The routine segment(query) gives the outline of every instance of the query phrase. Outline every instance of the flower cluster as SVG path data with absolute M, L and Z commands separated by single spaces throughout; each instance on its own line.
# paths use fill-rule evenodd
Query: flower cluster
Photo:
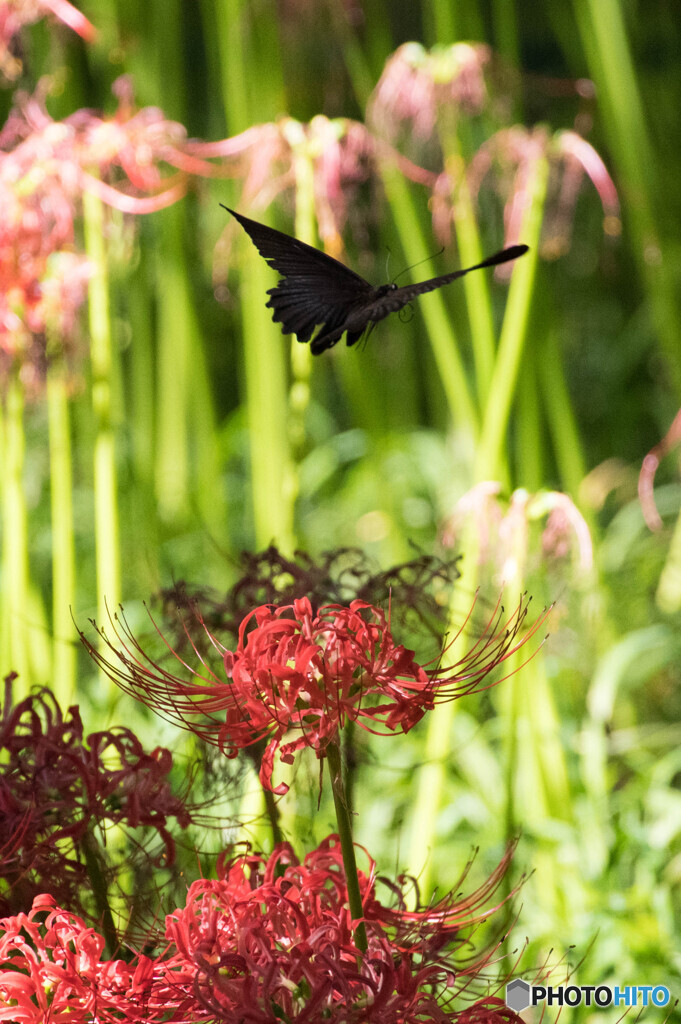
M 472 959 L 467 949 L 471 926 L 488 912 L 481 908 L 493 893 L 509 861 L 507 856 L 487 884 L 466 901 L 448 902 L 407 912 L 399 885 L 390 886 L 399 906 L 388 907 L 377 897 L 375 862 L 359 877 L 368 941 L 366 953 L 356 947 L 338 838 L 330 836 L 299 863 L 289 844 L 280 844 L 269 858 L 247 854 L 223 863 L 215 880 L 199 879 L 189 889 L 185 906 L 166 916 L 166 948 L 157 958 L 136 954 L 130 962 L 102 959 L 104 940 L 76 916 L 58 908 L 48 896 L 37 899 L 31 912 L 0 921 L 0 1016 L 32 1024 L 49 1019 L 67 1019 L 72 1022 L 133 1020 L 137 1022 L 219 1020 L 225 1024 L 269 1024 L 323 1020 L 329 1024 L 457 1022 L 495 1024 L 519 1019 L 495 997 L 456 1009 L 472 978 L 493 961 L 494 948 Z
M 438 110 L 444 107 L 468 116 L 481 113 L 490 103 L 484 75 L 492 56 L 489 47 L 483 44 L 456 43 L 448 47 L 436 47 L 429 53 L 421 44 L 410 42 L 399 47 L 387 62 L 380 79 L 371 98 L 369 109 L 371 121 L 391 139 L 396 138 L 403 123 L 409 122 L 417 139 L 428 139 L 434 131 Z
M 543 621 L 543 617 L 523 635 L 527 606 L 522 600 L 508 621 L 502 623 L 500 613 L 495 613 L 468 654 L 454 667 L 424 666 L 415 661 L 414 652 L 395 642 L 384 610 L 355 599 L 348 606 L 327 605 L 314 612 L 307 597 L 285 606 L 259 606 L 241 622 L 236 650 L 231 651 L 210 633 L 209 640 L 222 661 L 220 678 L 194 646 L 202 670 L 191 669 L 178 653 L 175 657 L 194 680 L 172 674 L 147 656 L 117 615 L 113 622 L 122 650 L 102 634 L 115 658 L 110 662 L 80 633 L 86 648 L 118 684 L 161 713 L 218 746 L 230 756 L 254 744 L 268 741 L 259 772 L 263 785 L 277 793 L 286 793 L 287 785 L 272 786 L 274 756 L 290 765 L 298 751 L 310 746 L 320 758 L 348 720 L 373 733 L 408 732 L 435 703 L 493 685 L 489 674 L 515 652 Z M 283 742 L 289 732 L 295 737 Z
M 187 827 L 192 817 L 184 800 L 171 792 L 168 777 L 173 763 L 169 750 L 158 747 L 148 754 L 132 731 L 122 727 L 85 735 L 77 707 L 72 707 L 65 716 L 47 689 L 11 706 L 9 676 L 0 724 L 0 755 L 3 765 L 0 781 L 0 881 L 0 908 L 17 910 L 29 907 L 36 893 L 50 893 L 65 906 L 81 909 L 90 885 L 83 845 L 96 827 L 102 829 L 115 825 L 154 830 L 162 841 L 162 852 L 154 862 L 169 864 L 175 857 L 175 845 L 167 823 L 173 817 L 182 829 Z
M 0 133 L 0 202 L 3 212 L 0 235 L 0 369 L 19 364 L 24 386 L 39 386 L 44 368 L 46 346 L 59 342 L 67 351 L 79 309 L 84 301 L 93 268 L 82 252 L 77 252 L 74 224 L 84 192 L 92 192 L 111 207 L 130 213 L 146 213 L 172 203 L 185 193 L 186 175 L 176 170 L 170 178 L 163 178 L 158 166 L 162 160 L 177 166 L 182 159 L 178 148 L 185 135 L 183 127 L 165 119 L 162 112 L 152 107 L 134 112 L 128 80 L 121 79 L 115 87 L 120 105 L 114 117 L 104 118 L 83 109 L 61 123 L 51 119 L 40 96 L 23 97 Z

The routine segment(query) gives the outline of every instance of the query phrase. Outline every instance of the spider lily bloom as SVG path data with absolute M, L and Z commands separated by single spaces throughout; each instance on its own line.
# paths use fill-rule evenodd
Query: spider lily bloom
M 603 228 L 606 235 L 613 237 L 621 233 L 620 207 L 617 191 L 601 157 L 590 144 L 574 131 L 568 130 L 551 133 L 542 126 L 529 129 L 522 126 L 514 126 L 498 132 L 482 145 L 471 162 L 469 177 L 472 192 L 476 197 L 486 177 L 491 174 L 493 187 L 503 199 L 507 241 L 518 239 L 528 199 L 527 183 L 537 162 L 547 158 L 551 169 L 549 193 L 546 206 L 542 245 L 542 253 L 549 258 L 558 258 L 570 248 L 575 208 L 585 177 L 589 179 L 597 191 L 603 210 Z M 438 186 L 438 194 L 449 193 L 448 183 L 444 180 Z
M 409 122 L 416 138 L 425 140 L 431 137 L 435 129 L 439 110 L 446 106 L 462 115 L 470 117 L 482 113 L 490 104 L 485 74 L 492 57 L 489 47 L 482 44 L 457 43 L 447 47 L 434 47 L 430 53 L 418 43 L 410 42 L 399 47 L 387 62 L 369 103 L 369 120 L 392 140 L 398 136 L 403 125 Z
M 376 734 L 406 733 L 437 703 L 495 685 L 488 677 L 538 629 L 545 615 L 526 633 L 522 633 L 528 606 L 522 600 L 507 622 L 501 623 L 502 610 L 496 609 L 481 636 L 459 663 L 445 669 L 438 662 L 425 667 L 415 660 L 414 652 L 395 642 L 383 610 L 358 599 L 347 605 L 326 605 L 314 613 L 308 598 L 281 606 L 261 605 L 241 622 L 236 650 L 231 651 L 202 626 L 222 665 L 215 671 L 192 642 L 200 666 L 194 669 L 168 645 L 184 674 L 173 674 L 147 656 L 128 629 L 124 619 L 112 619 L 120 649 L 99 631 L 115 657 L 110 661 L 80 633 L 87 650 L 116 683 L 165 716 L 217 746 L 229 756 L 264 740 L 267 744 L 259 773 L 263 786 L 279 794 L 288 791 L 285 783 L 273 788 L 272 775 L 275 754 L 288 765 L 302 748 L 311 747 L 321 759 L 330 743 L 336 744 L 339 731 L 349 720 Z
M 141 954 L 130 961 L 101 959 L 106 940 L 76 915 L 60 908 L 49 895 L 37 896 L 30 911 L 0 920 L 0 1021 L 40 1024 L 50 1021 L 67 1021 L 79 1024 L 94 1021 L 104 1024 L 122 1021 L 150 1023 L 189 1019 L 177 1010 L 177 1001 L 164 982 L 165 970 L 162 961 L 153 961 Z
M 76 224 L 84 192 L 94 192 L 105 204 L 124 213 L 144 214 L 158 210 L 181 198 L 186 188 L 186 176 L 182 171 L 163 176 L 160 167 L 166 163 L 173 167 L 180 161 L 180 148 L 185 141 L 183 127 L 166 119 L 156 107 L 134 111 L 128 80 L 122 79 L 115 84 L 120 106 L 113 117 L 105 119 L 85 109 L 58 123 L 51 119 L 40 96 L 23 97 L 0 132 L 0 206 L 3 212 L 0 228 L 0 375 L 5 376 L 11 368 L 20 367 L 23 389 L 40 394 L 47 356 L 74 354 L 76 317 L 86 297 L 88 282 L 95 268 L 76 247 Z
M 91 863 L 83 849 L 100 854 L 99 845 L 93 842 L 93 833 L 115 825 L 131 829 L 153 829 L 162 842 L 152 859 L 155 866 L 168 865 L 174 861 L 175 845 L 169 830 L 169 819 L 174 818 L 182 829 L 190 825 L 191 813 L 185 801 L 172 793 L 168 780 L 173 761 L 169 750 L 159 747 L 147 754 L 136 736 L 125 727 L 85 735 L 77 708 L 64 715 L 49 690 L 41 691 L 12 706 L 10 696 L 12 677 L 8 676 L 0 726 L 0 759 L 3 763 L 0 796 L 0 909 L 26 909 L 37 893 L 51 893 L 57 901 L 87 915 L 94 908 L 85 906 L 95 887 L 89 874 Z M 136 845 L 139 854 L 151 857 L 139 841 Z
M 508 854 L 490 881 L 470 899 L 472 909 L 454 898 L 411 913 L 385 906 L 376 895 L 376 864 L 370 859 L 368 872 L 358 874 L 369 948 L 363 953 L 355 943 L 338 837 L 331 835 L 299 864 L 289 844 L 280 844 L 268 858 L 246 854 L 223 865 L 216 880 L 197 880 L 189 889 L 185 907 L 166 917 L 166 939 L 178 952 L 168 960 L 167 987 L 195 993 L 197 1003 L 211 1020 L 252 1022 L 324 1020 L 330 1024 L 445 1022 L 519 1020 L 497 1001 L 484 1002 L 461 1012 L 450 1009 L 452 1002 L 472 985 L 492 959 L 493 950 L 475 959 L 470 956 L 470 926 L 486 914 L 479 909 L 498 885 L 510 858 Z M 389 886 L 400 903 L 405 903 L 400 886 Z M 464 951 L 464 962 L 457 963 L 458 952 Z
M 494 947 L 476 955 L 471 952 L 471 928 L 495 909 L 484 909 L 500 882 L 511 857 L 510 849 L 490 879 L 466 900 L 452 895 L 436 905 L 405 912 L 406 897 L 400 885 L 387 883 L 393 907 L 384 905 L 376 894 L 376 864 L 369 858 L 368 871 L 359 875 L 368 942 L 366 953 L 356 946 L 338 837 L 329 836 L 299 864 L 289 844 L 280 844 L 268 858 L 250 853 L 219 864 L 216 880 L 201 879 L 190 885 L 185 906 L 166 916 L 166 948 L 156 957 L 135 954 L 129 962 L 103 959 L 104 938 L 75 915 L 58 907 L 50 896 L 37 897 L 30 912 L 0 920 L 0 1019 L 32 1024 L 61 1020 L 82 1024 L 95 1020 L 101 1024 L 221 1021 L 227 1024 L 306 1024 L 317 1019 L 333 1024 L 483 1024 L 522 1024 L 498 998 L 488 997 L 460 1010 L 452 1004 L 471 1001 L 473 990 L 487 984 L 484 973 L 497 955 Z

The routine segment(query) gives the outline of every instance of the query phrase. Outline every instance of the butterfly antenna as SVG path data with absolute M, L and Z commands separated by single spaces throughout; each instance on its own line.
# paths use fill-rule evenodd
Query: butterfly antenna
M 445 247 L 443 246 L 440 250 L 405 268 L 398 274 L 393 283 L 397 282 L 398 278 L 414 268 L 437 257 L 443 253 Z
M 390 278 L 389 277 L 389 264 L 391 253 L 391 251 L 389 247 L 387 247 L 386 264 L 386 279 Z

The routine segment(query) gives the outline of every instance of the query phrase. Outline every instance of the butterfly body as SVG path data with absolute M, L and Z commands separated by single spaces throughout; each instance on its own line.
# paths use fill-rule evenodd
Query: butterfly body
M 374 324 L 407 305 L 413 298 L 443 286 L 473 270 L 502 263 L 516 258 L 527 251 L 527 246 L 516 245 L 497 253 L 474 266 L 403 287 L 390 283 L 375 287 L 342 263 L 303 242 L 224 207 L 244 228 L 264 258 L 282 276 L 280 282 L 267 292 L 270 296 L 267 306 L 273 310 L 273 321 L 282 324 L 283 334 L 295 333 L 299 342 L 311 342 L 311 352 L 316 355 L 335 345 L 345 332 L 348 347 L 355 344 Z

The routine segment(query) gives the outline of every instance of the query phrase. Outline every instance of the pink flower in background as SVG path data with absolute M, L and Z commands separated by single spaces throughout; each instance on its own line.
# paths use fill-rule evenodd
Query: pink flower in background
M 193 670 L 178 653 L 171 651 L 187 675 L 174 675 L 148 657 L 118 617 L 112 621 L 121 650 L 102 634 L 114 656 L 110 662 L 80 633 L 89 653 L 118 684 L 160 713 L 220 747 L 229 757 L 254 744 L 267 741 L 259 773 L 264 787 L 272 789 L 273 760 L 277 754 L 284 763 L 291 764 L 296 753 L 309 746 L 322 758 L 329 742 L 337 742 L 338 732 L 349 720 L 376 734 L 407 732 L 436 704 L 495 684 L 488 676 L 538 630 L 544 615 L 523 635 L 527 606 L 523 601 L 504 623 L 497 608 L 470 650 L 454 667 L 422 666 L 415 660 L 414 652 L 395 642 L 383 610 L 361 601 L 352 601 L 349 606 L 327 605 L 314 612 L 307 597 L 283 606 L 260 606 L 242 621 L 236 650 L 231 651 L 204 628 L 212 647 L 222 662 L 218 673 L 193 646 L 202 667 Z M 284 793 L 288 788 L 282 783 L 273 792 Z
M 586 175 L 596 188 L 603 207 L 605 233 L 610 236 L 619 235 L 621 228 L 619 200 L 615 186 L 602 160 L 594 148 L 574 131 L 562 131 L 551 135 L 545 127 L 530 129 L 517 125 L 498 132 L 482 145 L 470 164 L 469 178 L 473 193 L 477 194 L 488 175 L 505 205 L 504 215 L 506 245 L 519 241 L 519 234 L 527 203 L 527 183 L 538 160 L 548 159 L 550 166 L 549 190 L 546 207 L 542 252 L 555 259 L 569 248 L 576 202 Z M 448 194 L 451 186 L 444 180 L 438 192 Z
M 492 567 L 496 584 L 501 586 L 518 578 L 525 579 L 528 573 L 536 568 L 537 557 L 530 554 L 540 549 L 543 560 L 550 564 L 572 561 L 579 574 L 589 573 L 593 567 L 593 546 L 589 527 L 580 511 L 568 495 L 554 491 L 541 491 L 533 494 L 519 487 L 507 500 L 501 496 L 502 487 L 497 481 L 483 481 L 460 498 L 443 528 L 442 543 L 447 548 L 455 547 L 468 522 L 474 522 L 479 545 L 479 563 Z M 534 523 L 542 524 L 540 546 L 531 542 L 531 530 Z
M 430 52 L 418 43 L 410 42 L 398 48 L 387 62 L 369 103 L 368 114 L 370 122 L 391 140 L 396 138 L 404 122 L 410 122 L 417 139 L 427 139 L 433 134 L 437 121 L 438 111 L 444 107 L 467 116 L 480 114 L 490 103 L 484 73 L 491 60 L 491 51 L 487 45 L 460 42 L 446 47 L 434 47 Z
M 22 28 L 37 21 L 46 16 L 51 16 L 69 27 L 87 41 L 92 42 L 96 37 L 96 29 L 79 10 L 66 0 L 1 0 L 0 5 L 0 72 L 11 81 L 17 80 L 22 71 L 22 62 L 16 52 L 16 37 Z
M 184 141 L 184 129 L 153 107 L 135 113 L 128 80 L 122 78 L 116 85 L 120 108 L 112 118 L 102 118 L 91 111 L 81 110 L 61 123 L 52 121 L 40 96 L 22 97 L 0 133 L 0 204 L 4 213 L 0 225 L 0 373 L 18 365 L 26 390 L 40 391 L 48 353 L 73 355 L 78 313 L 86 297 L 92 266 L 77 246 L 75 224 L 81 213 L 82 195 L 87 191 L 95 193 L 104 203 L 125 213 L 149 213 L 178 200 L 186 191 L 186 174 L 173 168 L 171 175 L 163 175 L 159 165 L 178 163 L 180 148 Z

